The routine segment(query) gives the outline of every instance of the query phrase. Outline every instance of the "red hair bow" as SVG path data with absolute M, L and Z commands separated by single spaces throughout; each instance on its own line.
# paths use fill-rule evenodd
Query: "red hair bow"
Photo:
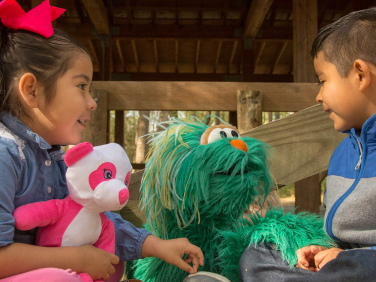
M 39 34 L 47 38 L 53 35 L 54 31 L 52 26 L 52 22 L 64 13 L 66 9 L 50 6 L 49 0 L 45 0 L 39 5 L 32 9 L 26 13 L 15 0 L 4 0 L 0 2 L 0 17 L 3 24 L 8 28 L 16 30 L 20 29 L 25 30 L 31 31 Z

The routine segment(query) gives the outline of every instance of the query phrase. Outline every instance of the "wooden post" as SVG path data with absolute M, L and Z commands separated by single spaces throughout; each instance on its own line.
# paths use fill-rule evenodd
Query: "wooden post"
M 237 90 L 237 100 L 238 106 L 237 110 L 238 120 L 238 129 L 241 134 L 246 131 L 254 128 L 262 124 L 262 104 L 263 92 L 255 90 Z
M 124 148 L 124 111 L 118 110 L 120 111 L 115 111 L 115 143 L 119 144 L 120 145 Z
M 312 60 L 310 56 L 310 52 L 312 44 L 317 33 L 317 0 L 293 0 L 293 35 L 294 53 L 293 58 L 294 72 L 294 82 L 315 82 L 316 80 Z M 319 213 L 320 207 L 320 190 L 319 175 L 317 174 L 295 183 L 295 206 L 298 207 L 296 211 L 307 211 Z
M 91 117 L 90 122 L 86 125 L 86 129 L 84 131 L 82 135 L 82 142 L 90 142 L 94 146 L 106 144 L 107 120 L 107 91 L 98 89 L 93 90 L 93 97 L 97 102 L 97 108 L 91 113 Z

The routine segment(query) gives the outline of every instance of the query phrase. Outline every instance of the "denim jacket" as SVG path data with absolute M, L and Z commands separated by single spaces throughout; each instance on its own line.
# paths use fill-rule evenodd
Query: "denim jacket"
M 63 199 L 68 195 L 68 191 L 66 183 L 65 174 L 67 168 L 63 159 L 64 153 L 60 146 L 51 146 L 38 135 L 31 131 L 28 127 L 15 117 L 7 113 L 0 113 L 0 247 L 6 246 L 15 242 L 34 244 L 37 228 L 25 232 L 14 229 L 15 222 L 12 215 L 16 207 L 30 203 L 55 199 Z M 136 228 L 130 223 L 124 220 L 117 214 L 110 212 L 105 214 L 115 223 L 116 240 L 116 255 L 118 255 L 121 261 L 127 261 L 141 258 L 141 250 L 142 244 L 146 238 L 150 233 L 143 229 Z

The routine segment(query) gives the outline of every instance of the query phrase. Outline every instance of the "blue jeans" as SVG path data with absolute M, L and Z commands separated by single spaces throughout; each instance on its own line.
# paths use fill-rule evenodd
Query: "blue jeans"
M 376 251 L 362 249 L 350 250 L 339 253 L 337 258 L 329 262 L 319 271 L 315 273 L 307 270 L 294 267 L 292 268 L 283 260 L 279 252 L 266 245 L 258 245 L 257 247 L 251 246 L 244 251 L 239 263 L 239 271 L 242 282 L 251 282 L 255 281 L 260 282 L 264 281 L 268 282 L 272 281 L 307 282 L 315 282 L 328 281 L 326 282 L 348 281 L 361 282 L 376 281 Z

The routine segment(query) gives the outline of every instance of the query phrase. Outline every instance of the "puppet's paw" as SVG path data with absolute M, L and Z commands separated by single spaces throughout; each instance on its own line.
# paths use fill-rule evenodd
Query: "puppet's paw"
M 185 278 L 183 282 L 231 282 L 230 280 L 223 276 L 215 273 L 201 271 L 194 274 L 191 274 Z

